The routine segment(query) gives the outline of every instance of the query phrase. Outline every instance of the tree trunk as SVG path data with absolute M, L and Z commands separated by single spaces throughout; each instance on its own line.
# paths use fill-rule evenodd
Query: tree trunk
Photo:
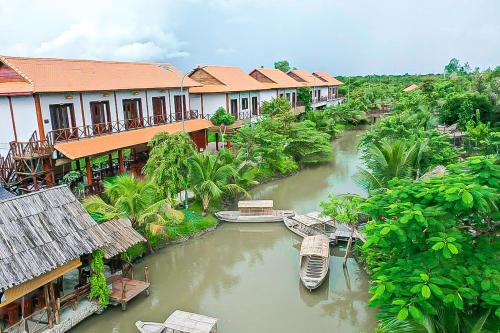
M 202 198 L 202 202 L 203 208 L 202 216 L 206 216 L 208 213 L 208 208 L 210 200 L 208 195 L 204 195 Z

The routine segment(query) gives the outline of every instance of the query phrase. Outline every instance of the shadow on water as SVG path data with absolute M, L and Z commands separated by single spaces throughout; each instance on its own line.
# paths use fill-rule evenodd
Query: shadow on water
M 298 271 L 301 238 L 289 232 L 283 224 L 272 224 L 223 224 L 216 231 L 186 243 L 167 247 L 148 257 L 136 266 L 136 272 L 141 272 L 144 266 L 148 266 L 152 283 L 151 297 L 141 296 L 129 304 L 127 311 L 122 313 L 118 307 L 112 308 L 103 314 L 85 321 L 75 328 L 72 332 L 115 332 L 128 333 L 137 332 L 133 322 L 138 320 L 163 322 L 176 308 L 221 318 L 218 331 L 226 333 L 285 332 L 291 333 L 316 332 L 372 332 L 375 326 L 374 311 L 367 308 L 368 294 L 368 278 L 353 259 L 348 259 L 348 275 L 343 272 L 343 249 L 333 248 L 330 260 L 330 273 L 322 286 L 313 292 L 307 291 L 300 283 Z M 359 162 L 355 157 L 355 148 L 359 135 L 359 131 L 350 131 L 333 144 L 337 152 L 336 161 L 316 168 L 309 168 L 294 176 L 263 185 L 254 190 L 254 197 L 275 199 L 276 206 L 306 211 L 318 209 L 318 202 L 334 189 L 340 192 L 352 192 L 356 189 L 344 178 L 352 174 Z

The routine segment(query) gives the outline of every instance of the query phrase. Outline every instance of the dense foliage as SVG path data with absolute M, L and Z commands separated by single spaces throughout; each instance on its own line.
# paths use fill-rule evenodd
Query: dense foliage
M 277 69 L 278 69 L 286 73 L 291 69 L 289 62 L 286 60 L 282 60 L 280 61 L 276 61 L 274 64 L 274 68 Z
M 371 197 L 362 205 L 362 210 L 370 216 L 372 220 L 365 229 L 367 241 L 362 248 L 362 256 L 366 262 L 374 280 L 370 292 L 374 295 L 369 304 L 380 307 L 380 318 L 409 319 L 421 323 L 428 317 L 438 321 L 466 319 L 491 308 L 500 318 L 500 261 L 498 255 L 500 242 L 497 236 L 499 229 L 499 216 L 497 204 L 499 199 L 500 169 L 497 157 L 473 157 L 464 162 L 448 166 L 448 173 L 420 180 L 397 179 L 389 181 L 389 190 Z M 445 318 L 438 317 L 446 312 Z
M 233 124 L 236 120 L 236 118 L 231 114 L 226 112 L 226 111 L 223 107 L 219 107 L 210 119 L 213 124 L 217 126 L 224 125 L 228 126 L 229 125 Z
M 90 286 L 89 299 L 97 299 L 101 308 L 105 309 L 109 305 L 110 295 L 110 291 L 107 284 L 106 277 L 104 273 L 104 254 L 101 250 L 97 250 L 93 252 L 90 266 L 91 268 L 91 274 L 89 282 Z
M 262 178 L 270 177 L 276 174 L 287 174 L 298 169 L 301 164 L 320 163 L 332 159 L 332 151 L 330 141 L 330 135 L 317 129 L 317 125 L 311 121 L 298 121 L 292 112 L 290 103 L 287 99 L 278 98 L 263 104 L 261 108 L 262 117 L 255 124 L 241 128 L 233 138 L 233 142 L 236 148 L 245 152 L 248 159 L 259 166 L 257 177 Z
M 187 187 L 187 174 L 188 168 L 186 159 L 195 154 L 194 144 L 188 134 L 180 132 L 172 134 L 164 132 L 155 135 L 149 143 L 150 150 L 149 157 L 143 171 L 146 176 L 158 187 L 164 196 L 172 197 Z

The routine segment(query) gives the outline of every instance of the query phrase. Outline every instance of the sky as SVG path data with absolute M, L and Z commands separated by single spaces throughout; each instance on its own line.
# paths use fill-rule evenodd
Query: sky
M 483 69 L 500 65 L 500 0 L 283 0 L 113 0 L 0 0 L 0 54 L 24 56 L 114 60 L 172 63 L 185 72 L 199 65 L 227 65 L 238 66 L 247 71 L 260 66 L 272 67 L 274 61 L 286 59 L 294 67 L 312 71 L 327 71 L 334 75 L 395 74 L 413 73 L 420 74 L 442 72 L 444 66 L 454 57 L 470 64 L 471 68 L 479 67 Z

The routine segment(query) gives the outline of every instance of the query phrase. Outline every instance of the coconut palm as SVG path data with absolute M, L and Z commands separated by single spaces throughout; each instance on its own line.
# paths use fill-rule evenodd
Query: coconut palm
M 398 140 L 388 141 L 390 140 L 383 140 L 380 145 L 375 144 L 371 144 L 368 148 L 365 154 L 365 158 L 370 170 L 360 168 L 354 177 L 356 183 L 370 193 L 379 189 L 385 188 L 390 180 L 394 178 L 404 178 L 411 177 L 413 173 L 417 170 L 424 148 L 425 143 L 421 143 L 409 146 L 404 141 Z
M 234 183 L 235 183 L 243 188 L 246 188 L 253 185 L 257 185 L 259 183 L 255 179 L 257 172 L 257 164 L 250 159 L 248 153 L 243 149 L 238 150 L 236 153 L 228 149 L 220 149 L 219 154 L 221 159 L 224 163 L 231 164 L 234 168 L 237 175 L 234 179 Z
M 233 165 L 226 162 L 220 153 L 216 155 L 206 152 L 192 156 L 188 161 L 190 172 L 190 180 L 193 191 L 198 199 L 201 200 L 203 207 L 203 215 L 207 214 L 209 205 L 211 200 L 220 198 L 222 194 L 227 192 L 238 193 L 247 193 L 242 187 L 233 182 L 238 177 L 238 173 Z
M 171 207 L 176 204 L 175 200 L 168 198 L 160 198 L 158 188 L 153 183 L 137 179 L 133 174 L 123 174 L 115 178 L 113 182 L 104 182 L 104 192 L 106 200 L 98 196 L 91 196 L 84 200 L 83 204 L 89 213 L 94 216 L 98 216 L 98 219 L 103 221 L 118 217 L 128 217 L 135 228 L 145 227 L 149 230 L 153 230 L 154 226 L 175 223 L 179 223 L 184 219 L 182 214 Z

